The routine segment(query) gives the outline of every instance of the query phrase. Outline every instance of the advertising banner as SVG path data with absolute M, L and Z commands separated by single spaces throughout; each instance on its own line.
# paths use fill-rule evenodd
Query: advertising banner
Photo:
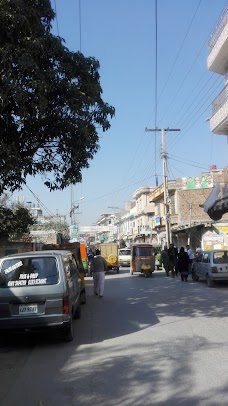
M 213 179 L 213 175 L 209 173 L 208 174 L 204 174 L 200 176 L 190 177 L 186 177 L 182 178 L 182 189 L 186 190 L 187 189 L 196 189 L 207 188 L 211 188 L 214 186 Z

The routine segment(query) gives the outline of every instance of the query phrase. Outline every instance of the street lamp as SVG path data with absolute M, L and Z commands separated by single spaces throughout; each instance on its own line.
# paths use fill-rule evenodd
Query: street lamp
M 72 203 L 70 211 L 71 225 L 72 223 L 72 216 L 74 213 L 75 209 L 78 209 L 79 207 L 79 201 L 83 199 L 85 199 L 84 195 L 83 197 L 79 197 L 81 198 Z
M 71 220 L 71 224 L 73 224 L 73 219 L 74 221 L 73 215 L 74 217 L 75 210 L 79 208 L 79 202 L 85 198 L 83 197 L 82 197 L 76 201 L 72 203 L 70 213 L 69 213 Z

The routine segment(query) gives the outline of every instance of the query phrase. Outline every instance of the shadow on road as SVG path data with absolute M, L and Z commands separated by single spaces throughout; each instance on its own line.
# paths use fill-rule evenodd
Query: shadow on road
M 174 279 L 165 277 L 165 273 L 157 270 L 150 279 L 139 275 L 130 276 L 128 269 L 121 269 L 120 275 L 110 273 L 106 276 L 104 298 L 100 299 L 93 294 L 93 278 L 86 278 L 87 304 L 82 307 L 82 318 L 74 323 L 75 340 L 67 345 L 51 335 L 11 335 L 9 340 L 1 345 L 0 351 L 2 359 L 0 377 L 4 383 L 4 400 L 12 382 L 16 381 L 15 392 L 21 401 L 26 402 L 26 394 L 23 390 L 24 381 L 29 374 L 33 376 L 30 398 L 35 400 L 31 405 L 38 405 L 41 399 L 44 406 L 61 405 L 64 398 L 65 403 L 80 406 L 88 405 L 155 406 L 209 406 L 226 405 L 223 401 L 228 395 L 228 385 L 216 386 L 219 376 L 225 376 L 225 365 L 221 364 L 219 374 L 215 372 L 212 386 L 206 389 L 195 391 L 196 379 L 192 372 L 194 361 L 205 352 L 205 362 L 209 362 L 208 354 L 214 354 L 218 349 L 223 354 L 225 343 L 216 343 L 193 333 L 191 338 L 175 335 L 175 343 L 170 343 L 170 337 L 163 336 L 161 340 L 156 340 L 155 330 L 176 322 L 176 329 L 181 321 L 187 319 L 227 317 L 228 302 L 226 285 L 219 285 L 214 289 L 208 288 L 204 282 L 196 283 L 192 282 L 182 283 L 179 278 Z M 18 403 L 9 402 L 14 396 L 11 392 L 4 406 Z M 150 332 L 145 342 L 143 333 L 150 327 Z M 14 358 L 15 365 L 11 364 Z

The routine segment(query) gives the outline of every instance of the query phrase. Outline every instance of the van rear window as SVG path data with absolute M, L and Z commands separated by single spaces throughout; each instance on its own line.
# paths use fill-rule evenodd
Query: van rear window
M 33 286 L 48 285 L 52 285 L 57 283 L 59 278 L 57 266 L 55 258 L 51 257 L 36 257 L 32 258 L 30 257 L 28 258 L 21 258 L 7 259 L 2 262 L 0 272 L 0 287 L 14 287 Z
M 131 255 L 131 250 L 129 249 L 120 249 L 119 251 L 119 255 Z
M 219 251 L 214 253 L 214 257 L 213 260 L 214 264 L 227 264 L 228 262 L 228 251 Z

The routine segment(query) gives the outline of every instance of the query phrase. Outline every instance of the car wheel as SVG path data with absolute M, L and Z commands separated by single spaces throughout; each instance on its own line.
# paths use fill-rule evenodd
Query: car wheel
M 66 329 L 63 332 L 63 337 L 64 341 L 68 342 L 72 341 L 74 337 L 73 334 L 73 323 L 72 316 L 71 318 Z
M 74 314 L 74 318 L 76 319 L 80 319 L 81 317 L 81 309 L 80 304 L 76 309 Z
M 214 281 L 207 275 L 206 279 L 207 281 L 207 286 L 211 288 L 212 287 L 214 287 Z
M 192 280 L 196 282 L 200 279 L 199 278 L 194 271 L 193 273 L 192 271 Z

